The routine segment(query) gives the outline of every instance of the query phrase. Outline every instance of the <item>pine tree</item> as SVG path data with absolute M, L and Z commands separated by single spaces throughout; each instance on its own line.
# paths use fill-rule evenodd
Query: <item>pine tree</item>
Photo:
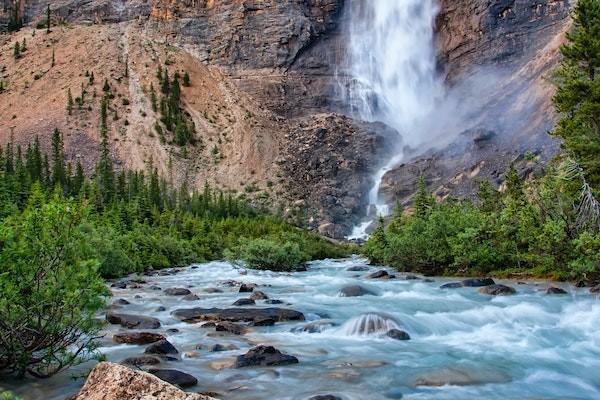
M 48 3 L 47 7 L 47 11 L 46 29 L 46 33 L 48 34 L 52 31 L 50 30 L 51 24 L 51 15 L 50 6 Z
M 72 95 L 70 88 L 68 89 L 67 98 L 67 110 L 69 115 L 73 114 L 72 113 L 72 110 L 74 103 Z
M 422 175 L 419 179 L 417 186 L 417 190 L 414 202 L 415 212 L 418 217 L 423 218 L 428 216 L 435 203 L 433 196 L 429 192 L 427 188 L 426 181 Z
M 55 50 L 53 47 L 52 51 L 51 66 L 52 67 L 56 66 L 55 65 Z
M 21 57 L 21 53 L 20 44 L 17 40 L 17 42 L 15 42 L 13 49 L 13 55 L 15 59 L 19 59 Z
M 184 73 L 183 80 L 183 86 L 188 87 L 190 86 L 190 77 L 188 72 L 187 71 Z
M 150 97 L 152 109 L 155 112 L 157 112 L 157 98 L 155 90 L 153 85 L 151 82 L 150 91 Z
M 505 175 L 506 189 L 506 193 L 509 198 L 514 201 L 518 203 L 525 203 L 525 195 L 524 191 L 523 182 L 518 173 L 513 163 L 511 165 Z
M 77 162 L 75 175 L 72 181 L 72 193 L 75 195 L 79 194 L 82 190 L 85 179 L 85 177 L 82 165 L 80 161 L 78 160 Z
M 25 39 L 24 37 L 21 45 L 21 49 L 20 50 L 22 54 L 24 52 L 27 51 L 26 37 Z
M 107 93 L 108 92 L 110 91 L 110 86 L 107 79 L 105 78 L 103 85 L 103 92 Z
M 89 85 L 93 85 L 94 81 L 94 73 L 92 70 L 89 76 L 88 81 Z
M 67 177 L 65 164 L 64 147 L 61 132 L 57 129 L 55 129 L 52 136 L 52 141 L 51 145 L 52 151 L 51 158 L 52 156 L 52 170 L 51 181 L 53 186 L 59 186 L 64 189 L 66 187 Z
M 556 73 L 557 92 L 553 100 L 556 109 L 562 116 L 555 129 L 554 134 L 564 139 L 563 147 L 570 156 L 582 167 L 585 178 L 593 190 L 596 196 L 600 196 L 600 127 L 600 0 L 579 0 L 575 7 L 573 15 L 573 28 L 567 35 L 567 42 L 561 48 L 563 60 Z

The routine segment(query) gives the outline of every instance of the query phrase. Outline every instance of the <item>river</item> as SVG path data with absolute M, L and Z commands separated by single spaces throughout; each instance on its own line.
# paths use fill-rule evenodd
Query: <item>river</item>
M 175 275 L 143 277 L 147 282 L 139 288 L 113 289 L 114 300 L 125 299 L 132 303 L 117 309 L 121 313 L 150 315 L 160 319 L 162 326 L 157 332 L 164 333 L 180 352 L 178 359 L 160 365 L 187 372 L 199 379 L 199 386 L 187 390 L 216 392 L 230 400 L 277 399 L 302 400 L 316 394 L 334 394 L 343 399 L 436 399 L 600 399 L 600 302 L 586 290 L 563 285 L 569 295 L 545 295 L 548 282 L 506 282 L 517 289 L 516 295 L 494 297 L 481 294 L 474 288 L 439 289 L 448 279 L 408 279 L 401 274 L 395 279 L 382 280 L 366 279 L 366 275 L 378 269 L 369 266 L 367 271 L 347 271 L 352 267 L 367 267 L 366 260 L 357 258 L 319 261 L 311 264 L 308 271 L 289 274 L 239 269 L 225 262 L 214 262 L 183 269 Z M 223 333 L 179 321 L 170 314 L 175 309 L 197 307 L 229 307 L 236 299 L 248 297 L 248 293 L 238 293 L 238 286 L 226 286 L 229 280 L 254 283 L 272 299 L 281 299 L 284 307 L 303 312 L 308 321 L 279 323 L 271 327 L 255 327 L 242 337 Z M 47 380 L 12 383 L 9 387 L 26 399 L 60 400 L 77 391 L 84 381 L 71 376 L 87 372 L 93 366 L 88 363 Z M 271 344 L 283 352 L 298 357 L 299 364 L 274 368 L 215 369 L 258 343 Z M 145 346 L 112 343 L 112 334 L 123 329 L 115 325 L 107 327 L 101 349 L 110 361 L 118 362 L 127 357 L 143 353 Z M 164 289 L 171 287 L 189 287 L 200 299 L 190 302 L 151 288 L 154 284 Z M 357 284 L 374 293 L 360 297 L 340 297 L 341 287 Z M 409 333 L 411 340 L 400 341 L 385 337 L 385 329 L 396 327 Z M 307 323 L 328 320 L 320 332 L 309 333 L 301 330 Z M 207 348 L 216 343 L 235 345 L 239 349 L 223 352 L 209 352 Z M 386 328 L 367 335 L 362 328 L 369 321 Z M 223 293 L 207 293 L 206 288 L 219 288 Z M 257 307 L 276 307 L 257 300 Z M 178 329 L 178 333 L 166 333 L 168 329 Z M 161 305 L 166 310 L 156 312 Z

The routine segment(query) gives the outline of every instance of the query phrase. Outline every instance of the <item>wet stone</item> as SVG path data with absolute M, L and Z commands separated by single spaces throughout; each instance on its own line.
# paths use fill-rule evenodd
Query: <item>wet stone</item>
M 268 298 L 268 297 L 264 292 L 260 291 L 254 291 L 250 297 L 250 299 L 255 301 L 258 300 L 267 300 Z
M 124 332 L 122 333 L 118 333 L 113 335 L 113 339 L 116 343 L 144 345 L 154 343 L 166 338 L 162 335 L 157 333 L 149 332 Z
M 156 365 L 160 364 L 161 360 L 157 357 L 150 355 L 142 355 L 138 356 L 129 357 L 121 361 L 121 364 L 129 365 L 137 367 L 147 365 Z
M 493 279 L 489 278 L 474 278 L 472 279 L 467 279 L 462 281 L 462 286 L 467 287 L 484 287 L 486 286 L 495 285 L 495 281 Z
M 155 318 L 151 317 L 135 315 L 112 313 L 114 312 L 108 312 L 106 315 L 106 319 L 109 323 L 113 324 L 117 324 L 130 329 L 158 329 L 161 325 L 159 320 Z
M 511 287 L 499 284 L 495 284 L 497 285 L 486 286 L 479 289 L 479 293 L 496 296 L 501 295 L 511 295 L 516 293 L 515 289 Z
M 194 386 L 198 383 L 197 379 L 193 376 L 184 372 L 172 369 L 150 369 L 148 372 L 154 375 L 160 379 L 167 382 L 180 387 L 181 388 L 186 388 Z
M 549 295 L 564 295 L 569 293 L 563 289 L 558 287 L 552 286 L 548 288 L 545 293 Z
M 397 329 L 390 329 L 386 334 L 387 337 L 397 340 L 402 340 L 402 341 L 406 340 L 410 340 L 410 336 L 407 332 Z
M 171 296 L 185 296 L 191 294 L 190 290 L 186 288 L 169 288 L 164 290 L 164 294 Z
M 152 344 L 145 349 L 145 354 L 156 354 L 160 355 L 177 354 L 179 353 L 177 349 L 167 340 L 161 340 Z
M 278 366 L 296 364 L 299 362 L 296 357 L 282 353 L 272 346 L 267 346 L 261 345 L 251 349 L 245 354 L 237 357 L 234 366 L 236 368 L 240 368 L 258 366 L 262 367 L 269 366 Z
M 252 299 L 239 299 L 232 304 L 234 306 L 245 306 L 254 305 L 256 304 L 254 300 Z
M 338 294 L 342 297 L 358 297 L 366 295 L 373 295 L 375 294 L 371 291 L 359 285 L 350 285 L 352 286 L 347 286 L 342 288 Z

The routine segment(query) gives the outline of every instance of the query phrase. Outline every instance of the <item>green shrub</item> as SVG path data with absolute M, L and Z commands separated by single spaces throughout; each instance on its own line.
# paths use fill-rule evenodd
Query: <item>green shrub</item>
M 292 271 L 296 269 L 310 258 L 300 250 L 300 246 L 296 243 L 288 242 L 283 243 L 271 240 L 263 239 L 254 239 L 244 243 L 239 247 L 237 255 L 249 268 L 276 271 Z

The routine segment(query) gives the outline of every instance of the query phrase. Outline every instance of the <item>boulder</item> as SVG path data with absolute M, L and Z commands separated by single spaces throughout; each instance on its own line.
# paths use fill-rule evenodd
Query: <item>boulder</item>
M 342 288 L 338 294 L 342 297 L 358 297 L 366 295 L 374 295 L 374 293 L 367 289 L 359 285 L 350 285 L 352 286 L 347 286 Z
M 157 333 L 147 332 L 124 332 L 122 333 L 118 333 L 113 335 L 113 340 L 117 343 L 145 345 L 157 342 L 166 338 L 162 335 Z
M 440 286 L 440 289 L 450 289 L 459 288 L 463 287 L 463 286 L 462 282 L 449 282 L 451 283 L 446 283 Z
M 159 341 L 152 344 L 145 349 L 145 354 L 156 354 L 160 355 L 177 354 L 179 353 L 177 349 L 167 340 L 164 339 Z
M 253 292 L 257 285 L 252 283 L 242 283 L 239 289 L 239 292 L 242 293 L 248 293 Z
M 163 289 L 159 286 L 153 285 L 149 287 L 150 290 L 159 291 Z
M 234 306 L 245 306 L 254 305 L 256 304 L 254 300 L 252 299 L 239 299 L 232 304 Z
M 600 293 L 600 284 L 595 286 L 591 288 L 590 289 L 590 293 L 591 293 L 595 294 Z
M 278 366 L 296 364 L 299 362 L 297 358 L 293 356 L 281 353 L 281 352 L 272 346 L 267 346 L 261 345 L 251 349 L 245 354 L 237 357 L 234 366 L 236 368 L 240 368 L 256 366 L 264 367 L 271 366 Z
M 235 335 L 242 335 L 246 332 L 246 328 L 240 325 L 231 322 L 225 321 L 221 322 L 217 322 L 215 326 L 215 330 L 219 332 L 226 332 L 231 333 Z
M 106 319 L 109 323 L 113 324 L 117 324 L 130 329 L 158 329 L 161 325 L 159 320 L 155 318 L 151 317 L 134 315 L 113 313 L 114 312 L 108 312 L 106 315 Z
M 212 294 L 219 293 L 223 293 L 223 290 L 216 288 L 205 288 L 203 291 L 206 293 Z
M 514 288 L 500 284 L 496 284 L 494 285 L 487 286 L 479 288 L 479 293 L 496 296 L 499 295 L 511 295 L 516 293 L 516 290 Z
M 264 292 L 260 291 L 256 291 L 251 294 L 250 299 L 255 301 L 258 300 L 267 300 L 268 298 L 268 297 Z
M 195 294 L 188 294 L 183 297 L 182 300 L 187 301 L 195 301 L 201 299 Z
M 302 313 L 294 310 L 278 308 L 234 308 L 224 309 L 212 308 L 208 309 L 202 308 L 193 308 L 191 309 L 182 309 L 176 310 L 171 314 L 176 318 L 183 321 L 192 323 L 202 321 L 218 321 L 241 322 L 251 322 L 258 318 L 274 318 L 277 322 L 288 321 L 303 321 L 305 318 Z
M 493 279 L 489 278 L 474 278 L 470 279 L 466 279 L 461 282 L 463 287 L 482 287 L 486 286 L 495 285 L 495 281 Z
M 253 326 L 271 326 L 275 325 L 276 321 L 274 318 L 270 317 L 257 317 L 252 323 Z
M 119 299 L 112 303 L 115 305 L 129 305 L 131 304 L 128 300 L 124 299 L 120 298 L 122 299 Z
M 276 299 L 267 299 L 269 300 L 265 300 L 265 304 L 276 305 L 285 303 L 283 301 Z
M 211 397 L 199 394 L 185 393 L 178 388 L 166 382 L 151 374 L 141 371 L 135 371 L 125 366 L 106 362 L 101 362 L 93 369 L 79 393 L 74 396 L 73 400 L 166 400 L 215 400 Z
M 549 286 L 551 287 L 548 287 L 545 293 L 549 295 L 563 295 L 568 294 L 568 292 L 561 288 L 553 286 Z
M 112 284 L 111 283 L 111 288 L 120 289 L 126 289 L 127 285 L 126 282 L 116 282 Z
M 292 333 L 293 332 L 319 333 L 326 329 L 328 329 L 336 326 L 336 323 L 330 320 L 321 320 L 319 321 L 311 322 L 305 325 L 292 329 Z
M 150 369 L 148 372 L 152 374 L 162 380 L 171 384 L 184 388 L 195 386 L 198 382 L 196 378 L 191 375 L 177 370 L 171 369 Z
M 239 348 L 238 347 L 232 344 L 222 345 L 224 344 L 216 344 L 209 348 L 210 353 L 211 352 L 216 352 L 231 351 L 236 350 Z
M 171 296 L 185 296 L 191 294 L 191 290 L 184 288 L 169 288 L 164 290 L 164 294 Z
M 390 329 L 386 334 L 386 336 L 396 340 L 410 340 L 410 337 L 408 333 L 404 331 L 397 329 Z
M 155 311 L 156 312 L 162 312 L 166 311 L 166 307 L 162 306 L 160 306 L 156 308 Z
M 368 271 L 369 269 L 369 267 L 365 266 L 354 266 L 346 269 L 346 271 L 353 272 L 361 272 Z
M 160 364 L 161 360 L 157 357 L 150 355 L 142 355 L 138 356 L 129 357 L 121 361 L 121 364 L 129 365 L 138 367 L 146 365 L 155 365 Z
M 368 275 L 367 276 L 368 279 L 390 279 L 391 277 L 389 273 L 387 271 L 383 270 L 378 270 L 380 271 L 377 271 Z

